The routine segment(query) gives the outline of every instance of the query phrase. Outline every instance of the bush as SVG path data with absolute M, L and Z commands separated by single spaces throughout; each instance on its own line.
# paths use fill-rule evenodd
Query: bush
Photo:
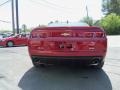
M 100 23 L 101 27 L 105 28 L 103 29 L 108 33 L 106 34 L 112 35 L 116 35 L 120 34 L 120 16 L 113 13 L 112 13 L 108 15 L 103 18 Z

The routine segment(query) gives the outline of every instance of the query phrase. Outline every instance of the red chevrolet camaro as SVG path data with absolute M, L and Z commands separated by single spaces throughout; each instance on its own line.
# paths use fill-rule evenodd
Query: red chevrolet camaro
M 29 44 L 28 43 L 28 38 L 29 36 L 25 34 L 21 34 L 17 35 L 4 38 L 0 40 L 0 46 L 7 47 L 20 46 Z
M 106 55 L 107 47 L 107 40 L 106 35 L 104 30 L 98 27 L 88 26 L 87 26 L 83 24 L 82 25 L 76 24 L 67 24 L 63 23 L 65 24 L 56 25 L 52 25 L 45 27 L 41 27 L 33 29 L 30 35 L 30 38 L 28 44 L 28 48 L 30 56 L 32 60 L 34 66 L 37 67 L 42 66 L 46 64 L 67 63 L 73 63 L 91 66 L 93 66 L 97 68 L 102 68 L 102 67 L 104 64 L 104 59 Z

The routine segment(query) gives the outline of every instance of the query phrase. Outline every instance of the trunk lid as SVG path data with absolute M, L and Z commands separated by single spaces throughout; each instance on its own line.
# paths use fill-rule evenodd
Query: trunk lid
M 97 27 L 47 27 L 43 28 L 37 28 L 31 32 L 31 43 L 35 45 L 32 45 L 36 47 L 36 49 L 44 50 L 61 51 L 85 51 L 89 50 L 93 51 L 97 49 L 98 47 L 96 46 L 104 47 L 102 46 L 103 42 L 103 39 L 105 39 L 105 34 L 103 30 Z

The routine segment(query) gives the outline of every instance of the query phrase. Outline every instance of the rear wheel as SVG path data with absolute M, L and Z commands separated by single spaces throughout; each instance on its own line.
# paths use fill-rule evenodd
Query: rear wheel
M 8 41 L 7 43 L 7 47 L 13 47 L 14 45 L 13 41 Z

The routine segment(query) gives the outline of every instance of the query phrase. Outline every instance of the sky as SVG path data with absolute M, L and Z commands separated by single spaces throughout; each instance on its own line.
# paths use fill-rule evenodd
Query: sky
M 82 19 L 82 18 L 86 16 L 86 4 L 88 7 L 89 16 L 96 20 L 101 19 L 99 18 L 103 17 L 103 14 L 101 10 L 102 9 L 101 4 L 102 6 L 102 0 L 18 0 L 19 2 L 19 17 L 20 29 L 24 23 L 25 24 L 26 24 L 28 28 L 37 27 L 35 26 L 42 25 L 47 25 L 50 21 L 54 21 L 57 20 L 61 22 L 66 22 L 68 20 L 70 22 L 77 22 Z M 0 22 L 0 30 L 7 30 L 7 29 L 11 30 L 12 28 L 11 7 L 11 2 L 10 2 L 5 5 L 1 7 L 0 8 L 0 20 L 8 21 L 11 23 L 8 23 Z M 6 1 L 8 0 L 0 0 L 0 4 Z

